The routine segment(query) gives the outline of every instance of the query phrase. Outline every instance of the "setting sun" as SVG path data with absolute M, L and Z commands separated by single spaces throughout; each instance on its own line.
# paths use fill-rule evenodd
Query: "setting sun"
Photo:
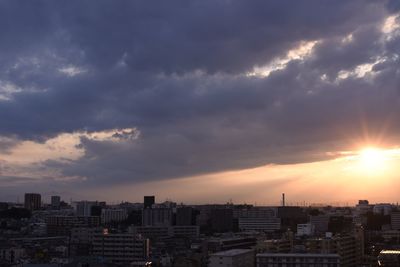
M 364 171 L 371 172 L 382 171 L 386 166 L 387 156 L 387 152 L 384 150 L 376 148 L 369 147 L 364 149 L 360 151 L 358 156 L 360 168 Z

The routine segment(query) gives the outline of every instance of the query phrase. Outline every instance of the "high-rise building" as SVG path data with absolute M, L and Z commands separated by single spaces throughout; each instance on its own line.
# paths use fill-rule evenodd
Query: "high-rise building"
M 155 203 L 155 196 L 144 196 L 144 206 L 145 210 L 147 208 L 152 208 L 152 207 Z
M 25 193 L 24 200 L 24 205 L 26 209 L 33 210 L 37 210 L 41 208 L 41 195 L 36 193 Z
M 59 209 L 60 207 L 61 200 L 60 196 L 51 196 L 51 207 L 54 209 Z

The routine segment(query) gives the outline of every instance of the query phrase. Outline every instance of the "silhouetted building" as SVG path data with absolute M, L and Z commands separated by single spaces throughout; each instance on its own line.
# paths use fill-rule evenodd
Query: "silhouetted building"
M 60 207 L 61 200 L 60 196 L 51 196 L 51 207 L 54 209 L 59 209 Z
M 277 217 L 281 219 L 281 222 L 282 226 L 286 226 L 292 229 L 295 229 L 297 224 L 300 223 L 306 223 L 307 221 L 307 217 L 305 213 L 301 207 L 291 206 L 282 206 L 277 208 Z
M 79 216 L 101 216 L 101 211 L 106 205 L 106 203 L 104 202 L 92 201 L 79 201 L 75 203 L 76 205 L 76 215 Z
M 233 230 L 233 210 L 228 208 L 216 208 L 211 211 L 211 227 L 213 231 L 220 232 L 229 232 Z
M 99 218 L 102 214 L 103 207 L 97 204 L 90 207 L 90 216 L 99 216 Z
M 0 202 L 0 211 L 5 210 L 7 210 L 9 205 L 8 204 L 7 202 Z
M 193 225 L 194 223 L 194 215 L 193 208 L 189 207 L 178 207 L 176 213 L 176 225 L 182 226 Z
M 152 208 L 152 207 L 155 203 L 155 196 L 144 196 L 144 206 L 145 210 L 147 208 Z
M 36 193 L 25 193 L 24 200 L 24 205 L 26 209 L 33 210 L 37 210 L 41 208 L 41 195 Z

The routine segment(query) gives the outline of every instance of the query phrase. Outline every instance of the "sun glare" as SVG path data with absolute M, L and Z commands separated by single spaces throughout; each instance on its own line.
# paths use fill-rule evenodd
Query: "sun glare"
M 386 165 L 387 157 L 385 151 L 377 148 L 366 148 L 360 151 L 358 156 L 360 168 L 364 171 L 371 172 L 375 172 L 384 170 Z

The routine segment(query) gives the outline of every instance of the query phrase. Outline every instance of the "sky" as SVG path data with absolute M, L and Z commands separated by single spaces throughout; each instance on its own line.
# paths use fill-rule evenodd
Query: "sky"
M 166 1 L 80 1 L 39 1 L 0 0 L 0 201 L 21 201 L 25 192 L 42 193 L 45 202 L 55 193 L 66 200 L 106 200 L 111 203 L 123 201 L 142 201 L 143 195 L 154 194 L 158 201 L 170 200 L 189 203 L 250 203 L 260 205 L 278 205 L 281 193 L 285 191 L 288 204 L 325 203 L 354 204 L 359 198 L 378 202 L 398 202 L 400 193 L 400 2 L 396 0 L 300 0 L 242 1 L 238 0 Z

